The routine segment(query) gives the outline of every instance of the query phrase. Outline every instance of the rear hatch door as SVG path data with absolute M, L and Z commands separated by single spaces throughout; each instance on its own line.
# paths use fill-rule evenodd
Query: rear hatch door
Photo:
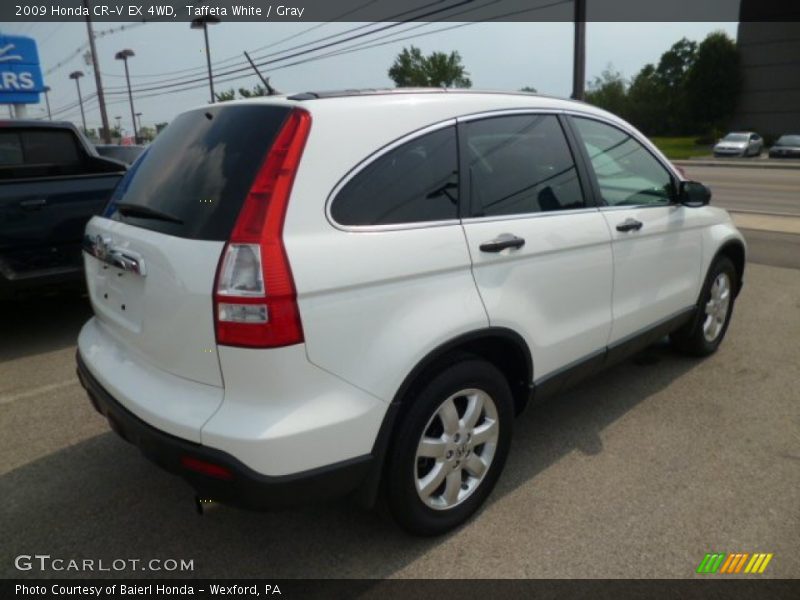
M 232 104 L 203 108 L 182 114 L 165 129 L 121 181 L 103 217 L 94 217 L 87 227 L 84 243 L 87 283 L 97 319 L 132 354 L 169 373 L 193 381 L 221 387 L 223 383 L 217 354 L 213 306 L 213 288 L 219 258 L 252 182 L 290 109 L 286 106 L 262 104 Z

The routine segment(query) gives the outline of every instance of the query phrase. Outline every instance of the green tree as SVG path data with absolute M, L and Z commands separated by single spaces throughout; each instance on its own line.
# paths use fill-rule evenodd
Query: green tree
M 733 115 L 742 83 L 739 52 L 734 41 L 723 32 L 715 32 L 708 35 L 698 47 L 696 58 L 686 74 L 686 87 L 689 110 L 695 124 L 705 132 L 722 129 Z
M 614 70 L 610 63 L 600 76 L 596 77 L 589 83 L 587 91 L 585 95 L 587 102 L 620 116 L 627 116 L 627 84 L 621 73 Z
M 218 102 L 222 102 L 231 101 L 235 99 L 236 93 L 232 87 L 231 89 L 221 92 L 215 94 Z
M 246 98 L 266 96 L 268 95 L 267 89 L 260 85 L 256 85 L 252 90 L 245 88 L 239 88 L 239 94 L 241 98 Z
M 449 54 L 441 52 L 433 52 L 428 57 L 424 56 L 419 48 L 411 45 L 410 49 L 406 48 L 398 55 L 388 72 L 389 77 L 394 81 L 397 87 L 448 87 L 469 88 L 472 84 L 467 72 L 461 62 L 460 54 L 455 50 Z
M 156 135 L 158 134 L 166 128 L 168 124 L 167 122 L 160 122 L 155 124 Z
M 627 118 L 638 128 L 648 135 L 656 135 L 668 133 L 665 118 L 666 117 L 663 100 L 665 92 L 663 82 L 656 72 L 656 67 L 652 64 L 646 64 L 633 79 L 627 93 Z
M 660 86 L 661 96 L 660 104 L 662 115 L 662 126 L 665 131 L 673 133 L 689 133 L 693 130 L 688 102 L 686 85 L 688 73 L 696 61 L 698 44 L 683 37 L 661 56 L 655 75 Z
M 145 141 L 151 141 L 155 138 L 156 134 L 156 130 L 152 127 L 147 126 L 143 126 L 138 130 L 139 138 Z
M 519 89 L 520 92 L 537 93 L 537 89 L 531 86 L 525 86 Z

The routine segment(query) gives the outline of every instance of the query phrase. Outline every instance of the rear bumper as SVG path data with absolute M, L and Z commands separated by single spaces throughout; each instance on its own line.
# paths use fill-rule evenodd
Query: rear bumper
M 372 455 L 361 456 L 326 466 L 290 475 L 266 476 L 251 469 L 228 453 L 179 438 L 159 430 L 143 421 L 125 408 L 106 391 L 90 372 L 78 351 L 77 356 L 77 371 L 79 379 L 96 410 L 107 418 L 112 429 L 124 439 L 137 447 L 146 457 L 166 470 L 182 477 L 195 489 L 199 497 L 251 509 L 270 509 L 341 497 L 356 489 L 369 474 L 373 461 Z M 222 467 L 226 474 L 224 479 L 196 472 L 183 465 L 186 458 Z

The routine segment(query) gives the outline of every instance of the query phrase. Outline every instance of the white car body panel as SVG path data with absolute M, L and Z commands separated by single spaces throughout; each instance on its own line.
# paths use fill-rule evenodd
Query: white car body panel
M 655 323 L 691 307 L 696 303 L 702 281 L 701 269 L 703 252 L 702 237 L 697 209 L 672 205 L 643 207 L 609 207 L 601 209 L 613 239 L 613 324 L 608 343 L 612 344 L 640 332 Z M 630 217 L 644 224 L 639 231 L 618 232 L 616 226 Z
M 303 344 L 281 348 L 257 350 L 220 346 L 220 358 L 226 378 L 225 402 L 203 428 L 201 438 L 204 445 L 226 451 L 259 473 L 276 476 L 300 472 L 370 453 L 386 410 L 386 403 L 310 363 L 307 359 Z
M 200 442 L 200 429 L 222 404 L 224 392 L 223 388 L 200 383 L 171 374 L 159 366 L 154 365 L 137 353 L 131 351 L 131 347 L 119 341 L 104 322 L 95 316 L 83 326 L 79 336 L 78 345 L 84 362 L 92 374 L 122 406 L 141 419 L 164 432 L 196 443 Z
M 90 236 L 104 235 L 116 247 L 143 255 L 146 272 L 145 276 L 122 271 L 84 253 L 87 285 L 94 312 L 120 344 L 128 347 L 142 360 L 179 377 L 222 388 L 222 378 L 217 355 L 213 316 L 212 290 L 218 261 L 224 244 L 220 242 L 183 239 L 95 216 L 87 223 L 86 234 Z
M 611 328 L 612 264 L 610 238 L 605 222 L 598 209 L 545 213 L 509 219 L 465 220 L 464 227 L 474 263 L 475 280 L 487 310 L 491 325 L 506 327 L 520 333 L 530 348 L 534 364 L 534 378 L 539 379 L 604 347 Z M 525 239 L 525 245 L 518 249 L 507 249 L 497 253 L 481 252 L 480 245 L 506 233 Z

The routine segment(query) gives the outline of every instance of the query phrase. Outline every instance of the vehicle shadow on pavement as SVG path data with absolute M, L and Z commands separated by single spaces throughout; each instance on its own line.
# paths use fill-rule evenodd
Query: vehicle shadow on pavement
M 270 513 L 257 513 L 217 506 L 201 517 L 195 511 L 191 489 L 180 479 L 158 469 L 113 433 L 104 433 L 68 447 L 0 476 L 0 496 L 3 502 L 3 535 L 0 541 L 0 577 L 159 577 L 382 578 L 395 574 L 437 547 L 461 536 L 475 536 L 474 528 L 490 529 L 491 514 L 482 514 L 458 531 L 442 538 L 420 539 L 406 535 L 378 512 L 366 511 L 347 501 Z M 603 452 L 602 430 L 700 363 L 674 354 L 663 343 L 556 398 L 529 408 L 517 421 L 512 449 L 504 474 L 482 513 L 490 513 L 497 503 L 571 453 L 594 455 Z M 53 557 L 103 559 L 107 567 L 115 558 L 194 560 L 193 572 L 133 571 L 88 572 L 62 571 L 17 571 L 13 565 L 16 554 L 48 554 Z M 437 577 L 434 565 L 431 572 L 417 576 Z M 513 518 L 524 522 L 529 515 L 522 514 Z
M 93 314 L 88 298 L 77 291 L 70 293 L 62 293 L 45 296 L 0 300 L 0 329 L 3 333 L 0 337 L 0 362 L 61 349 L 75 345 L 81 327 Z

